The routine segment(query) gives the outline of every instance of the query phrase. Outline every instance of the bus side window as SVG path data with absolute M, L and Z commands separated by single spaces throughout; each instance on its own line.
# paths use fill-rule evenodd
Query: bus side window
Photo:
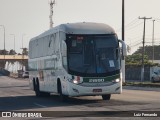
M 62 49 L 61 47 L 62 55 L 62 62 L 65 69 L 67 70 L 67 47 L 65 41 L 62 40 Z
M 65 56 L 66 58 L 67 52 L 67 47 L 65 41 L 62 41 L 62 46 L 61 50 L 62 52 L 62 56 Z
M 55 48 L 56 44 L 55 46 L 56 42 L 56 35 L 54 34 L 53 33 L 50 37 L 50 47 L 52 51 L 53 55 L 55 52 Z
M 119 49 L 117 47 L 116 52 L 116 60 L 118 60 L 119 56 Z

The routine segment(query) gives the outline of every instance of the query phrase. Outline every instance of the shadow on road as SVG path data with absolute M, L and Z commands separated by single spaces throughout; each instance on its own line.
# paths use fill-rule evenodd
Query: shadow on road
M 112 106 L 116 106 L 131 105 L 143 105 L 148 103 L 143 103 L 136 101 L 138 102 L 131 102 L 125 101 L 114 99 L 112 99 L 108 101 L 107 100 L 105 101 L 106 100 L 96 99 L 88 99 L 82 98 L 84 99 L 79 98 L 81 99 L 77 98 L 71 98 L 66 102 L 73 105 L 84 105 L 88 107 L 97 107 Z
M 111 106 L 115 106 L 132 105 L 143 105 L 147 103 L 133 102 L 129 102 L 112 99 L 109 101 L 104 101 L 100 99 L 93 99 L 92 97 L 89 99 L 87 99 L 84 97 L 69 98 L 67 101 L 68 102 L 61 102 L 59 96 L 57 95 L 52 95 L 49 97 L 45 97 L 27 96 L 18 96 L 4 97 L 0 97 L 0 111 L 5 111 L 18 110 L 35 109 L 41 108 L 60 107 L 81 105 L 89 107 L 98 107 Z M 37 106 L 37 104 L 41 105 L 42 106 Z

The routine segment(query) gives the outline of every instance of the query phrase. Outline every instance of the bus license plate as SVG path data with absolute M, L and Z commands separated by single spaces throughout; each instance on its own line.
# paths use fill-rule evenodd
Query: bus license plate
M 102 92 L 102 89 L 93 89 L 93 92 Z

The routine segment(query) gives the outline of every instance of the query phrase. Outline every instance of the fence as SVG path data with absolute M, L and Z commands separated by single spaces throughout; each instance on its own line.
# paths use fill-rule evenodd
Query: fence
M 128 80 L 141 81 L 141 66 L 130 65 L 126 65 L 125 70 L 125 74 L 126 82 Z M 150 66 L 145 66 L 144 69 L 144 81 L 150 81 L 151 77 L 151 76 L 153 72 L 154 71 L 158 69 L 160 68 Z M 158 68 L 156 69 L 154 68 Z

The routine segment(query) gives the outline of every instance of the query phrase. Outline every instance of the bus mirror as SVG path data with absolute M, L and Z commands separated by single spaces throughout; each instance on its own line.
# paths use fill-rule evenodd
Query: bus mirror
M 118 52 L 119 54 L 119 49 L 117 47 L 116 52 L 116 60 L 118 60 L 118 55 L 119 57 Z
M 62 56 L 66 56 L 67 52 L 67 49 L 65 41 L 62 41 Z
M 125 42 L 123 40 L 119 40 L 119 41 L 122 45 L 122 54 L 123 56 L 127 56 L 127 51 Z

